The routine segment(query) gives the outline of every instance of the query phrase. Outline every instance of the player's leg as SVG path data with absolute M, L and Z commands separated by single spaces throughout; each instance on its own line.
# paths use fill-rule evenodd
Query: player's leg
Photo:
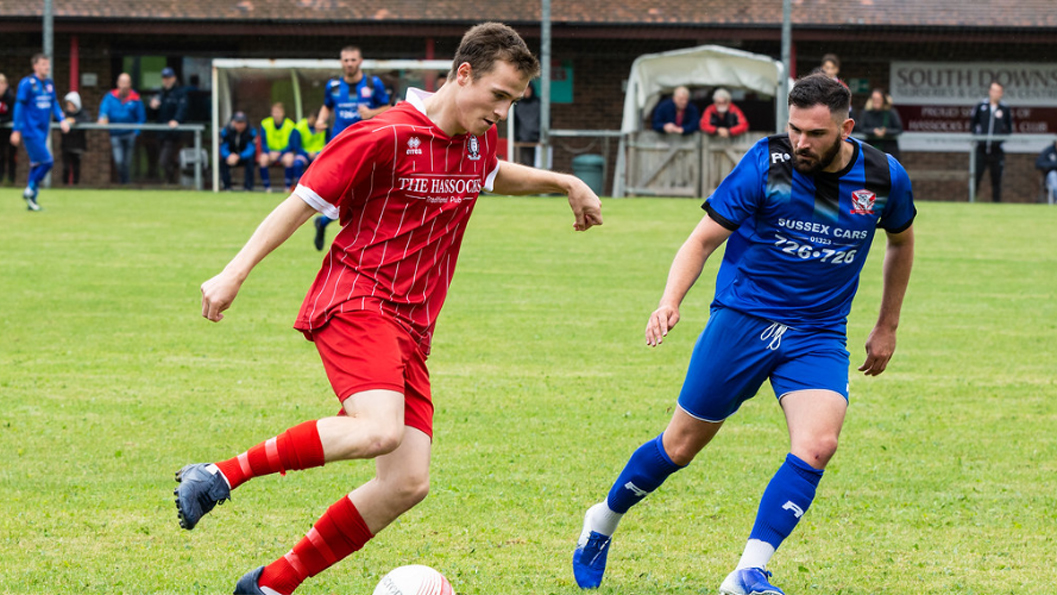
M 259 164 L 260 174 L 263 186 L 266 191 L 271 191 L 271 186 L 269 169 L 270 165 L 276 161 L 279 156 L 277 152 L 267 151 L 262 151 L 259 157 Z
M 53 158 L 45 143 L 45 139 L 29 138 L 24 137 L 23 142 L 29 158 L 30 166 L 26 188 L 23 192 L 23 197 L 27 204 L 27 209 L 33 211 L 41 211 L 40 207 L 36 200 L 39 190 L 39 185 L 52 168 L 54 163 Z
M 293 181 L 291 185 L 297 186 L 309 161 L 309 157 L 304 154 L 299 154 L 295 156 L 293 167 Z
M 286 151 L 280 156 L 280 160 L 284 168 L 284 186 L 288 191 L 292 191 L 295 171 L 294 170 L 294 160 L 295 156 L 292 151 Z
M 405 427 L 397 449 L 376 459 L 376 476 L 330 507 L 307 535 L 286 554 L 262 569 L 257 582 L 258 587 L 266 587 L 284 595 L 289 595 L 307 578 L 316 575 L 356 551 L 402 514 L 423 500 L 428 493 L 431 438 L 417 428 Z
M 239 163 L 244 166 L 244 177 L 243 186 L 246 191 L 252 191 L 254 183 L 254 163 L 252 158 L 242 158 Z
M 975 177 L 974 186 L 976 195 L 979 196 L 979 192 L 981 183 L 989 164 L 989 157 L 982 143 L 978 143 L 975 152 Z
M 739 562 L 720 587 L 720 593 L 735 595 L 762 593 L 781 594 L 781 590 L 771 585 L 766 567 L 775 551 L 792 532 L 812 503 L 824 469 L 836 450 L 847 407 L 848 366 L 849 362 L 844 337 L 833 333 L 806 333 L 802 331 L 789 331 L 783 342 L 783 361 L 772 371 L 771 382 L 785 415 L 790 436 L 790 452 L 766 487 L 761 498 L 755 522 Z
M 993 202 L 1001 202 L 1002 184 L 1002 180 L 1004 168 L 1004 151 L 1000 150 L 992 156 L 991 170 L 992 190 Z
M 316 231 L 313 242 L 315 247 L 318 251 L 322 251 L 325 243 L 325 231 L 327 226 L 331 223 L 331 219 L 323 215 L 319 215 L 314 220 L 314 224 Z
M 574 575 L 580 588 L 593 588 L 599 586 L 605 569 L 611 537 L 623 515 L 632 507 L 661 485 L 671 474 L 687 465 L 715 436 L 725 419 L 734 413 L 743 401 L 755 394 L 768 373 L 750 356 L 733 358 L 732 354 L 753 353 L 768 359 L 773 355 L 760 343 L 758 327 L 764 322 L 724 309 L 716 309 L 695 345 L 676 411 L 664 433 L 638 448 L 612 486 L 606 499 L 588 510 L 573 558 Z

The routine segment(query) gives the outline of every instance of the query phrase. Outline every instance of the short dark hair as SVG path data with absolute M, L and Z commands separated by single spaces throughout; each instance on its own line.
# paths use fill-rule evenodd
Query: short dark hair
M 347 52 L 356 52 L 362 55 L 362 51 L 360 47 L 356 45 L 349 45 L 342 48 L 339 54 Z
M 505 24 L 494 22 L 485 22 L 477 25 L 468 30 L 462 39 L 455 55 L 449 77 L 453 78 L 459 66 L 464 63 L 470 64 L 473 77 L 482 76 L 492 71 L 498 59 L 510 64 L 519 72 L 531 78 L 537 77 L 540 72 L 540 64 L 517 32 Z
M 827 76 L 823 73 L 813 73 L 797 80 L 789 94 L 788 105 L 800 108 L 809 108 L 818 105 L 826 105 L 832 114 L 847 115 L 850 109 L 851 93 L 842 83 Z
M 38 52 L 33 55 L 31 59 L 31 64 L 34 65 L 42 59 L 47 59 L 48 57 L 47 55 L 41 52 Z
M 822 58 L 820 64 L 824 64 L 827 62 L 832 62 L 839 69 L 841 65 L 839 59 L 837 55 L 832 53 L 826 53 Z

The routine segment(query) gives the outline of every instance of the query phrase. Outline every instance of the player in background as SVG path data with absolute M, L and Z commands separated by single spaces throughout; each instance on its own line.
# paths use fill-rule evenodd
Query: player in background
M 348 127 L 358 122 L 371 119 L 390 108 L 390 97 L 383 82 L 376 76 L 369 76 L 362 71 L 362 52 L 358 46 L 351 45 L 341 49 L 340 56 L 343 73 L 342 77 L 329 79 L 325 91 L 324 104 L 319 110 L 316 123 L 316 130 L 325 130 L 332 111 L 334 115 L 334 122 L 330 136 L 331 141 Z M 316 218 L 314 244 L 319 251 L 323 250 L 326 228 L 333 219 L 324 214 Z
M 265 192 L 271 193 L 271 185 L 269 167 L 273 164 L 279 162 L 284 166 L 284 188 L 292 191 L 295 175 L 294 164 L 297 151 L 291 142 L 291 136 L 295 129 L 295 125 L 293 121 L 285 116 L 284 103 L 278 102 L 271 106 L 271 115 L 261 121 L 259 138 L 261 143 L 261 150 L 258 160 L 262 182 Z
M 299 121 L 291 135 L 290 144 L 295 154 L 294 163 L 294 184 L 298 183 L 306 167 L 316 159 L 325 146 L 327 138 L 327 129 L 317 130 L 314 125 L 318 118 L 318 109 L 313 113 Z M 317 249 L 322 251 L 322 245 L 318 245 Z
M 375 459 L 376 476 L 332 505 L 299 543 L 272 563 L 249 572 L 239 580 L 235 593 L 291 593 L 304 581 L 351 554 L 426 496 L 429 484 L 433 408 L 426 362 L 436 319 L 447 294 L 467 221 L 482 189 L 501 194 L 566 193 L 575 216 L 574 229 L 581 231 L 602 223 L 599 199 L 577 178 L 497 160 L 497 126 L 539 71 L 539 63 L 513 29 L 498 23 L 483 23 L 468 30 L 456 52 L 449 83 L 434 94 L 411 88 L 406 101 L 371 120 L 349 129 L 329 143 L 295 189 L 263 222 L 225 270 L 202 285 L 202 315 L 219 322 L 253 267 L 319 211 L 343 222 L 294 325 L 315 343 L 344 414 L 302 423 L 226 461 L 186 466 L 178 472 L 177 505 L 181 527 L 191 529 L 234 489 L 253 477 L 320 466 L 329 462 L 353 459 Z
M 847 406 L 849 354 L 846 348 L 846 321 L 864 262 L 877 226 L 887 232 L 880 315 L 866 342 L 866 360 L 858 369 L 869 376 L 883 373 L 894 351 L 900 312 L 912 265 L 914 209 L 910 181 L 897 160 L 851 137 L 854 122 L 848 118 L 850 92 L 840 82 L 820 73 L 798 79 L 789 96 L 788 133 L 759 140 L 704 204 L 706 214 L 674 258 L 659 306 L 651 315 L 645 330 L 646 345 L 657 346 L 680 319 L 679 307 L 712 253 L 726 241 L 710 317 L 694 348 L 676 410 L 664 432 L 635 451 L 604 500 L 588 509 L 573 557 L 574 577 L 581 588 L 595 588 L 601 583 L 612 536 L 625 512 L 661 485 L 668 476 L 689 464 L 717 433 L 727 418 L 769 378 L 788 425 L 790 452 L 763 492 L 756 519 L 740 561 L 719 587 L 727 595 L 781 595 L 782 591 L 771 584 L 767 563 L 810 506 L 827 463 L 835 453 Z
M 39 192 L 39 184 L 53 167 L 54 161 L 46 143 L 49 135 L 52 115 L 60 122 L 61 129 L 64 134 L 69 132 L 72 120 L 66 117 L 58 101 L 53 81 L 49 78 L 51 66 L 49 58 L 41 53 L 37 53 L 31 59 L 33 74 L 23 78 L 18 85 L 13 117 L 13 131 L 10 137 L 10 143 L 14 146 L 24 143 L 30 162 L 28 182 L 23 194 L 29 211 L 41 211 L 40 207 L 36 200 Z

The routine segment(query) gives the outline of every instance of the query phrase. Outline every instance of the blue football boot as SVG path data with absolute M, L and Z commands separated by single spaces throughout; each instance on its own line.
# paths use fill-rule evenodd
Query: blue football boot
M 611 542 L 611 537 L 591 530 L 587 525 L 587 519 L 573 554 L 573 570 L 575 579 L 579 587 L 583 589 L 594 589 L 600 586 L 605 569 L 609 549 Z
M 230 499 L 230 489 L 227 482 L 217 468 L 209 464 L 192 464 L 186 466 L 177 472 L 175 478 L 180 484 L 174 491 L 176 505 L 178 509 L 178 518 L 181 527 L 188 530 L 193 529 L 202 517 L 213 509 L 216 504 Z
M 267 593 L 259 586 L 259 582 L 264 566 L 262 566 L 250 571 L 240 578 L 235 587 L 234 595 L 269 595 L 268 592 L 275 593 L 270 588 Z
M 745 568 L 731 572 L 719 587 L 719 592 L 724 595 L 785 595 L 782 590 L 769 583 L 772 573 L 761 568 Z

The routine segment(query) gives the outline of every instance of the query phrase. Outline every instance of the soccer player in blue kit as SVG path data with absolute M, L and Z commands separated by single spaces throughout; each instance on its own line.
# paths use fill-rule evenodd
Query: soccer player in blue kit
M 573 557 L 574 577 L 581 588 L 600 586 L 613 534 L 623 514 L 687 464 L 711 441 L 723 424 L 769 378 L 786 419 L 790 440 L 790 453 L 763 491 L 755 522 L 740 561 L 720 586 L 720 593 L 731 595 L 781 595 L 765 566 L 809 508 L 826 465 L 835 453 L 848 402 L 849 353 L 846 348 L 846 321 L 862 267 L 877 226 L 887 233 L 880 315 L 865 344 L 866 360 L 858 369 L 869 376 L 883 373 L 894 351 L 899 316 L 912 265 L 914 208 L 910 182 L 904 169 L 894 158 L 850 137 L 854 123 L 849 117 L 849 89 L 821 73 L 799 78 L 790 93 L 788 133 L 768 137 L 756 143 L 703 206 L 706 214 L 675 256 L 659 306 L 650 316 L 645 333 L 647 345 L 656 347 L 679 320 L 679 306 L 713 252 L 727 240 L 708 323 L 696 343 L 675 412 L 664 432 L 635 451 L 604 500 L 588 509 Z
M 53 167 L 54 160 L 46 144 L 49 135 L 52 114 L 59 121 L 64 134 L 69 132 L 72 120 L 66 117 L 58 101 L 53 81 L 49 78 L 51 66 L 49 58 L 39 52 L 31 58 L 34 73 L 23 78 L 18 85 L 13 117 L 13 131 L 9 140 L 13 146 L 24 143 L 30 162 L 27 186 L 23 193 L 29 211 L 41 211 L 40 207 L 36 200 L 39 190 L 39 184 Z
M 348 127 L 363 120 L 367 120 L 389 109 L 390 97 L 382 81 L 377 77 L 368 75 L 362 71 L 362 53 L 359 47 L 350 45 L 342 49 L 340 53 L 343 75 L 329 80 L 325 92 L 324 105 L 320 109 L 315 126 L 317 130 L 325 130 L 331 113 L 334 112 L 334 122 L 329 139 L 335 138 Z M 325 230 L 332 220 L 324 215 L 318 215 L 314 222 L 316 230 L 314 241 L 316 249 L 322 251 L 324 246 Z

